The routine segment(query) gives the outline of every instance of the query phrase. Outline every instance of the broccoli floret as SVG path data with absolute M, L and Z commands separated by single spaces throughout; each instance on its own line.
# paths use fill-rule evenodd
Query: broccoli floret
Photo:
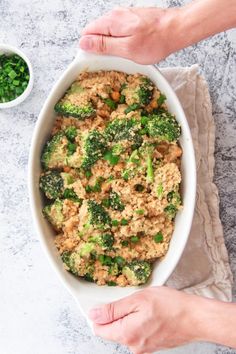
M 60 131 L 53 136 L 45 145 L 42 154 L 41 161 L 44 169 L 55 169 L 62 168 L 66 165 L 73 167 L 80 167 L 81 162 L 79 158 L 75 154 L 77 147 L 76 143 L 74 141 L 75 137 L 75 133 L 74 127 L 69 127 L 64 131 Z
M 103 157 L 106 161 L 108 161 L 111 165 L 115 165 L 119 162 L 121 153 L 125 150 L 124 149 L 121 144 L 115 144 L 111 149 L 107 150 Z
M 154 177 L 153 160 L 153 154 L 155 146 L 155 144 L 145 143 L 139 150 L 139 151 L 142 157 L 145 158 L 146 162 L 146 171 L 147 181 L 148 183 L 152 183 L 154 181 Z
M 146 77 L 141 77 L 138 86 L 137 85 L 129 84 L 121 91 L 122 95 L 124 95 L 127 103 L 129 106 L 127 109 L 127 113 L 133 110 L 135 110 L 145 106 L 151 101 L 153 93 L 154 86 L 150 79 Z
M 86 257 L 90 256 L 90 253 L 94 251 L 95 247 L 95 244 L 91 242 L 87 242 L 85 243 L 80 247 L 79 251 L 79 255 L 82 257 Z
M 64 190 L 64 181 L 59 171 L 49 171 L 40 176 L 39 186 L 40 188 L 44 193 L 48 199 L 56 199 L 62 197 Z
M 86 264 L 84 264 L 84 262 L 79 252 L 75 251 L 71 252 L 66 251 L 62 253 L 61 258 L 63 262 L 71 273 L 78 276 L 83 276 L 85 280 L 89 281 L 93 281 L 94 265 L 90 262 L 86 262 Z
M 97 192 L 101 192 L 101 186 L 105 179 L 102 177 L 98 177 L 96 180 L 94 185 L 93 186 L 88 184 L 89 185 L 86 185 L 85 189 L 87 193 Z
M 71 140 L 69 141 L 74 142 L 75 139 L 78 134 L 78 131 L 76 127 L 74 126 L 69 126 L 69 127 L 65 129 L 65 134 L 68 140 Z
M 110 250 L 112 247 L 114 243 L 114 236 L 112 234 L 108 233 L 105 234 L 93 236 L 89 238 L 89 242 L 94 242 L 100 246 L 103 250 Z
M 172 191 L 168 193 L 167 196 L 167 201 L 172 203 L 176 205 L 177 206 L 179 206 L 181 203 L 181 198 L 179 192 L 175 191 Z
M 108 274 L 114 276 L 118 275 L 120 272 L 118 266 L 118 264 L 116 263 L 112 263 L 109 267 Z
M 39 184 L 40 188 L 44 193 L 48 199 L 56 199 L 60 198 L 65 199 L 70 199 L 81 204 L 82 204 L 82 199 L 78 197 L 73 188 L 66 188 L 65 185 L 71 183 L 67 183 L 69 182 L 73 183 L 73 179 L 71 175 L 67 173 L 61 172 L 54 170 L 50 171 L 48 171 L 41 176 Z
M 118 143 L 118 144 L 113 145 L 112 149 L 112 153 L 115 155 L 121 155 L 124 151 L 124 146 L 123 148 L 122 144 Z
M 141 123 L 137 120 L 132 118 L 130 119 L 119 119 L 117 118 L 108 124 L 105 130 L 105 135 L 108 141 L 113 142 L 119 142 L 123 140 L 128 140 L 131 144 L 131 148 L 133 149 L 137 149 L 142 144 L 143 140 L 142 136 L 139 133 L 141 129 Z
M 167 112 L 157 115 L 151 115 L 147 121 L 147 126 L 146 124 L 147 131 L 150 137 L 153 137 L 158 138 L 159 141 L 168 141 L 170 142 L 175 141 L 179 138 L 181 133 L 181 129 L 179 124 L 176 120 L 174 116 Z
M 111 224 L 111 219 L 109 215 L 102 205 L 93 200 L 89 200 L 88 203 L 89 223 L 90 224 L 100 229 L 105 229 L 110 228 Z
M 47 219 L 53 226 L 56 230 L 61 230 L 63 223 L 65 220 L 65 218 L 63 214 L 63 201 L 61 200 L 56 200 L 55 202 L 51 204 L 44 207 L 43 210 L 43 214 Z
M 178 210 L 176 206 L 173 204 L 169 204 L 164 210 L 171 220 L 172 219 L 175 217 Z
M 126 277 L 131 285 L 136 286 L 136 285 L 140 285 L 146 283 L 151 273 L 151 266 L 149 262 L 138 260 L 134 260 L 127 264 L 123 267 L 122 272 Z
M 78 270 L 76 266 L 78 262 L 79 265 L 81 261 L 81 259 L 80 255 L 76 252 L 70 252 L 66 251 L 62 253 L 61 258 L 63 262 L 66 266 L 70 272 L 76 275 L 78 275 Z
M 99 131 L 95 130 L 92 130 L 87 136 L 85 140 L 84 147 L 84 155 L 81 167 L 85 170 L 90 170 L 90 169 L 104 154 L 107 148 L 107 143 L 105 137 Z
M 103 249 L 111 249 L 114 243 L 114 236 L 111 234 L 103 234 L 102 236 L 101 234 L 100 240 L 100 244 Z
M 92 106 L 93 105 L 89 104 L 86 106 L 78 106 L 65 101 L 59 101 L 55 106 L 54 108 L 57 113 L 62 115 L 66 117 L 70 117 L 69 116 L 77 118 L 81 120 L 83 120 L 86 118 L 94 116 L 96 111 L 95 110 Z
M 179 193 L 175 191 L 170 191 L 167 196 L 167 200 L 169 203 L 167 207 L 164 210 L 171 220 L 172 219 L 176 216 L 176 215 L 181 204 L 181 198 Z
M 140 105 L 146 106 L 144 105 L 146 105 L 151 101 L 152 97 L 153 90 L 153 86 L 151 82 L 148 78 L 144 78 L 143 80 L 143 84 L 140 87 L 138 91 L 139 101 Z
M 88 266 L 87 265 L 86 273 L 83 278 L 87 281 L 89 282 L 93 282 L 95 281 L 94 278 L 94 265 L 92 264 Z
M 124 140 L 132 140 L 135 134 L 139 131 L 140 127 L 140 123 L 136 120 L 132 118 L 130 119 L 119 119 L 117 118 L 108 124 L 105 130 L 105 134 L 108 140 L 108 141 L 112 141 L 117 142 Z
M 120 197 L 116 192 L 112 191 L 113 192 L 110 192 L 108 200 L 109 200 L 109 207 L 114 210 L 121 211 L 123 211 L 125 207 L 123 203 L 121 202 Z
M 141 164 L 141 153 L 140 155 L 141 147 L 140 149 L 136 150 L 138 149 L 133 150 L 130 156 L 127 161 L 127 168 L 123 170 L 122 174 L 122 178 L 127 181 L 132 178 L 136 175 L 141 171 L 143 170 L 143 168 Z
M 66 157 L 66 155 L 63 149 L 64 143 L 63 145 L 64 133 L 60 131 L 52 137 L 52 139 L 47 142 L 43 150 L 41 161 L 44 168 L 44 169 L 53 168 L 58 166 L 58 164 L 63 164 Z
M 83 199 L 78 197 L 73 188 L 66 188 L 63 193 L 62 197 L 65 199 L 69 199 L 77 203 L 79 203 L 80 207 L 82 205 Z

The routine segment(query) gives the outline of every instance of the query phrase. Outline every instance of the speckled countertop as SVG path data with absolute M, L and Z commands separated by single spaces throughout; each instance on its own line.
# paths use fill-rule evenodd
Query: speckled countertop
M 41 248 L 32 224 L 29 206 L 27 186 L 27 162 L 31 137 L 38 114 L 42 105 L 54 83 L 73 58 L 81 30 L 88 21 L 117 5 L 146 6 L 180 6 L 185 1 L 172 0 L 146 1 L 70 0 L 0 0 L 0 41 L 21 47 L 31 59 L 35 75 L 35 83 L 31 96 L 17 108 L 0 111 L 0 249 L 0 354 L 95 354 L 129 354 L 128 350 L 118 345 L 108 343 L 94 337 L 80 313 L 74 301 L 54 274 Z M 220 211 L 224 229 L 226 243 L 229 253 L 232 269 L 236 276 L 236 136 L 236 31 L 232 30 L 213 37 L 192 47 L 181 51 L 162 62 L 160 66 L 187 66 L 198 63 L 209 84 L 216 124 L 216 158 L 215 179 L 221 198 Z M 236 354 L 236 350 L 232 350 L 212 344 L 198 343 L 168 351 L 172 354 L 232 354 Z

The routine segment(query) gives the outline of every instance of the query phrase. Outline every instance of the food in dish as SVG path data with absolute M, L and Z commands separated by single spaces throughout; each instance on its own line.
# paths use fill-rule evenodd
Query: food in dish
M 175 215 L 181 207 L 181 201 L 179 189 L 181 180 L 180 165 L 182 150 L 178 142 L 181 132 L 181 128 L 173 115 L 168 112 L 164 96 L 149 78 L 140 74 L 130 75 L 115 71 L 101 71 L 97 72 L 83 72 L 67 91 L 64 96 L 54 107 L 57 114 L 51 137 L 44 147 L 41 160 L 43 169 L 39 184 L 46 197 L 47 204 L 42 211 L 57 233 L 55 242 L 67 270 L 78 276 L 101 285 L 119 286 L 138 285 L 146 283 L 151 274 L 152 264 L 155 260 L 165 255 L 173 232 Z

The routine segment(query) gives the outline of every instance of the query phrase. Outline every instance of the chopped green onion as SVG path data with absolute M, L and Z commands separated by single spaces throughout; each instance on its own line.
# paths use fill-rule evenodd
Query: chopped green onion
M 120 224 L 123 225 L 123 226 L 128 224 L 128 220 L 124 218 L 122 218 Z
M 147 116 L 142 116 L 141 119 L 141 125 L 145 127 L 148 122 L 148 120 L 149 120 Z
M 92 174 L 91 170 L 86 170 L 85 172 L 85 176 L 88 180 L 92 175 Z
M 116 282 L 112 281 L 107 281 L 106 285 L 107 284 L 109 286 L 117 286 Z
M 126 108 L 124 112 L 126 113 L 124 114 L 128 114 L 130 112 L 140 108 L 140 105 L 137 103 L 135 103 L 131 105 Z
M 155 235 L 154 236 L 154 240 L 156 243 L 160 243 L 163 242 L 163 234 L 160 232 L 159 232 Z
M 77 147 L 76 144 L 72 143 L 69 141 L 67 145 L 68 155 L 69 156 L 74 154 L 76 150 Z
M 126 240 L 123 240 L 122 239 L 121 244 L 123 247 L 127 247 L 129 244 L 130 243 Z
M 116 263 L 121 267 L 125 265 L 125 259 L 124 258 L 120 256 L 116 256 L 114 259 L 115 264 Z
M 138 243 L 140 240 L 138 236 L 131 236 L 130 239 L 132 243 Z
M 139 215 L 143 215 L 145 211 L 146 210 L 141 209 L 138 209 L 134 211 Z
M 29 71 L 28 67 L 26 63 L 19 55 L 15 54 L 8 55 L 4 54 L 0 54 L 0 103 L 8 102 L 15 99 L 23 93 L 28 85 L 29 81 Z
M 112 226 L 113 226 L 117 227 L 119 224 L 118 220 L 114 220 L 116 219 L 112 220 Z
M 119 101 L 120 104 L 124 104 L 125 102 L 125 96 L 123 95 L 121 95 Z
M 113 154 L 111 150 L 108 150 L 104 155 L 104 159 L 110 163 L 112 165 L 116 165 L 119 161 L 120 157 L 117 155 Z
M 161 199 L 163 194 L 163 186 L 164 185 L 160 184 L 157 186 L 156 193 L 159 199 Z
M 115 110 L 117 107 L 117 103 L 111 99 L 109 98 L 105 99 L 104 98 L 104 102 L 112 109 Z
M 166 98 L 167 97 L 163 94 L 160 94 L 159 98 L 157 100 L 158 106 L 160 106 L 165 102 Z

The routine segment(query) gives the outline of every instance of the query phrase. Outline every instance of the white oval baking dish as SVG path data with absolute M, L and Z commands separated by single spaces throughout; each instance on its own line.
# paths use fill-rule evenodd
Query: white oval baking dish
M 35 128 L 31 144 L 29 160 L 29 191 L 32 213 L 36 229 L 43 248 L 45 251 L 51 264 L 63 283 L 75 298 L 85 316 L 89 309 L 97 304 L 109 302 L 126 296 L 138 290 L 147 286 L 163 285 L 174 270 L 181 256 L 188 239 L 194 211 L 196 187 L 196 170 L 194 152 L 190 131 L 185 115 L 178 99 L 171 87 L 156 67 L 149 65 L 148 66 L 140 65 L 128 60 L 116 57 L 108 56 L 100 56 L 79 51 L 76 57 L 57 82 L 51 91 L 41 111 L 37 122 Z M 42 215 L 43 199 L 38 187 L 41 168 L 40 161 L 40 157 L 42 149 L 49 136 L 55 116 L 54 110 L 54 106 L 82 70 L 94 71 L 99 70 L 116 70 L 125 72 L 130 74 L 141 73 L 148 76 L 166 96 L 168 108 L 171 113 L 175 114 L 182 128 L 182 133 L 180 141 L 183 151 L 182 164 L 181 168 L 183 178 L 182 187 L 183 208 L 176 217 L 175 228 L 167 255 L 160 261 L 155 264 L 151 279 L 147 285 L 140 287 L 126 287 L 126 288 L 103 286 L 100 287 L 95 284 L 87 282 L 70 274 L 64 268 L 61 260 L 54 245 L 54 232 L 47 221 Z

